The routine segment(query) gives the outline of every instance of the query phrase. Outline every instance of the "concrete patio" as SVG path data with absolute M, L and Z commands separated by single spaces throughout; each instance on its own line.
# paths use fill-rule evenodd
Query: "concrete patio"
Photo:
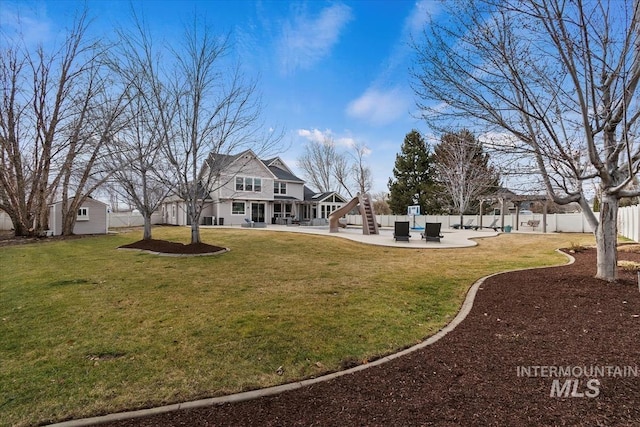
M 319 226 L 315 227 L 302 226 L 269 225 L 261 230 L 313 234 L 348 239 L 366 244 L 413 249 L 439 249 L 469 247 L 475 246 L 478 244 L 471 239 L 494 237 L 501 233 L 490 230 L 469 230 L 445 229 L 440 233 L 444 236 L 440 243 L 434 242 L 427 242 L 422 238 L 420 233 L 424 231 L 419 229 L 414 230 L 410 230 L 411 237 L 409 242 L 400 241 L 396 242 L 393 236 L 393 229 L 384 227 L 379 230 L 380 234 L 376 235 L 363 235 L 361 227 L 353 227 L 341 228 L 338 233 L 329 233 L 329 226 Z M 209 226 L 202 226 L 202 228 L 210 228 Z M 221 226 L 212 226 L 211 228 L 217 228 Z M 238 228 L 236 226 L 227 228 Z M 250 227 L 245 229 L 252 230 Z

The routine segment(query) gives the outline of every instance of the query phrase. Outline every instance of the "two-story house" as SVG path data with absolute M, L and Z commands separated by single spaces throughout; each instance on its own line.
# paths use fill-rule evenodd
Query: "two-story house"
M 294 222 L 308 222 L 318 218 L 328 218 L 329 214 L 345 204 L 346 200 L 335 192 L 317 193 L 305 186 L 305 182 L 294 174 L 290 168 L 278 157 L 266 160 L 259 159 L 250 149 L 236 155 L 211 154 L 203 166 L 200 175 L 204 187 L 201 195 L 204 205 L 200 220 L 201 224 L 241 225 L 251 221 L 255 223 L 288 224 Z M 172 196 L 165 201 L 162 206 L 163 221 L 168 224 L 187 225 L 186 202 L 178 196 Z

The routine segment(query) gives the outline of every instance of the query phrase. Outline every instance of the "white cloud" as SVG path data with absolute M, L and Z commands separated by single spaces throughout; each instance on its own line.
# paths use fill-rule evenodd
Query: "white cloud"
M 51 38 L 51 22 L 46 16 L 46 10 L 35 10 L 25 7 L 20 9 L 11 7 L 12 3 L 6 3 L 0 11 L 0 19 L 5 31 L 5 35 L 16 40 L 20 39 L 24 42 L 26 46 L 35 46 Z
M 306 129 L 300 129 L 297 131 L 298 135 L 310 141 L 315 142 L 323 143 L 327 140 L 332 138 L 332 134 L 331 130 L 327 129 L 324 132 L 314 128 L 310 130 Z
M 356 145 L 356 141 L 354 138 L 350 137 L 340 137 L 342 138 L 337 138 L 335 141 L 338 146 L 343 146 L 348 148 L 352 148 Z
M 325 143 L 330 142 L 339 147 L 344 147 L 351 148 L 355 146 L 357 142 L 353 137 L 349 136 L 344 136 L 336 137 L 333 132 L 329 129 L 325 129 L 324 131 L 314 128 L 315 129 L 298 129 L 297 134 L 302 137 L 310 141 L 321 143 Z
M 284 24 L 278 48 L 283 70 L 287 74 L 299 69 L 307 69 L 329 55 L 333 47 L 337 42 L 341 32 L 345 26 L 352 18 L 351 8 L 342 4 L 336 4 L 322 10 L 317 17 L 309 17 L 303 12 L 299 13 L 290 21 Z
M 408 113 L 411 102 L 411 97 L 406 95 L 400 89 L 393 89 L 386 91 L 382 91 L 375 89 L 368 89 L 363 95 L 350 103 L 347 107 L 346 112 L 349 116 L 366 121 L 373 125 L 379 126 L 388 124 Z
M 420 0 L 415 3 L 415 6 L 412 12 L 407 19 L 405 25 L 410 34 L 416 35 L 421 32 L 430 21 L 433 16 L 438 14 L 441 9 L 440 3 L 432 0 Z

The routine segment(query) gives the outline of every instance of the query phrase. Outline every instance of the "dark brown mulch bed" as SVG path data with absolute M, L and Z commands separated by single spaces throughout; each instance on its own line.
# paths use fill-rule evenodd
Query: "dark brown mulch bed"
M 151 240 L 142 240 L 126 245 L 120 246 L 120 248 L 145 250 L 155 252 L 170 254 L 181 254 L 186 255 L 209 254 L 227 251 L 226 248 L 202 243 L 184 245 L 186 244 L 161 240 L 149 239 Z
M 73 240 L 96 236 L 98 235 L 73 235 L 57 236 L 43 237 L 21 236 L 15 236 L 13 231 L 2 230 L 0 233 L 0 247 L 14 246 L 17 245 L 30 244 L 54 241 Z
M 559 379 L 561 385 L 575 377 L 552 378 L 518 375 L 518 367 L 564 367 L 637 366 L 640 359 L 640 296 L 635 273 L 621 272 L 621 284 L 608 284 L 595 279 L 595 250 L 575 253 L 576 263 L 568 266 L 502 274 L 489 279 L 482 285 L 470 314 L 457 328 L 433 345 L 383 365 L 299 390 L 250 401 L 175 412 L 113 423 L 109 426 L 452 426 L 488 425 L 493 426 L 640 426 L 640 377 L 598 376 L 597 397 L 550 397 L 554 379 Z M 590 378 L 578 377 L 576 393 L 595 392 L 585 385 Z M 620 259 L 640 260 L 640 254 L 620 252 Z

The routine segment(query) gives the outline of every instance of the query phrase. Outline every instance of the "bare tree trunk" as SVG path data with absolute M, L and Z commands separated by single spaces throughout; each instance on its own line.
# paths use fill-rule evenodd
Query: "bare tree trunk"
M 596 277 L 603 280 L 614 282 L 617 278 L 617 217 L 619 202 L 617 197 L 604 194 L 602 196 L 600 214 L 600 220 L 595 232 L 597 251 L 597 270 Z
M 199 226 L 200 225 L 195 222 L 194 221 L 191 225 L 191 244 L 196 244 L 201 243 L 201 240 L 199 230 Z
M 151 214 L 149 213 L 145 213 L 144 216 L 144 223 L 143 240 L 149 240 L 152 238 L 151 223 Z

